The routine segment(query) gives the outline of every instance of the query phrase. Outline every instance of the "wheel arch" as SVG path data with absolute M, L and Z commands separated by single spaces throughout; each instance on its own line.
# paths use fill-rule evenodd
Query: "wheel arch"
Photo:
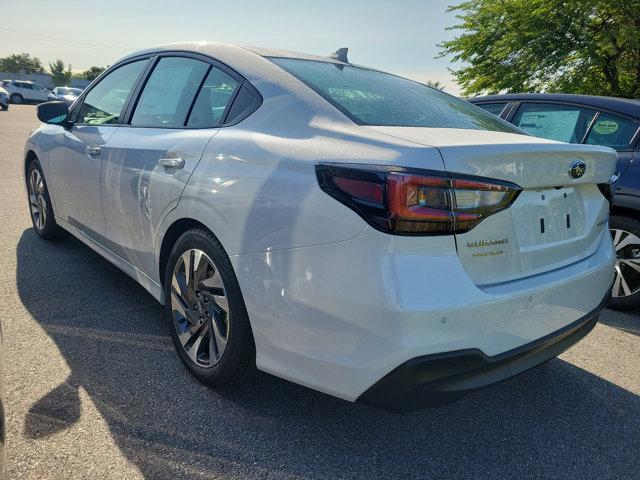
M 213 231 L 203 223 L 193 218 L 180 218 L 172 222 L 162 236 L 158 253 L 158 272 L 160 285 L 164 286 L 164 282 L 168 261 L 173 247 L 180 236 L 187 231 L 196 228 L 204 229 L 209 232 L 215 237 L 218 238 Z
M 38 157 L 36 153 L 33 149 L 28 149 L 25 155 L 25 158 L 23 167 L 24 171 L 23 170 L 25 181 L 26 181 L 27 176 L 29 167 L 33 160 L 38 159 Z

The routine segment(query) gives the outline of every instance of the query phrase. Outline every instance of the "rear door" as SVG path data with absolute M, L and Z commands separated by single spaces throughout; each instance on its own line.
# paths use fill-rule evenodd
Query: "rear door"
M 207 144 L 218 131 L 225 114 L 241 83 L 241 79 L 236 78 L 222 66 L 214 65 L 206 58 L 167 54 L 158 58 L 141 91 L 136 104 L 131 107 L 126 124 L 121 126 L 108 141 L 109 154 L 103 165 L 102 184 L 102 199 L 105 216 L 107 238 L 115 252 L 147 275 L 151 275 L 155 272 L 154 249 L 157 229 L 168 212 L 176 206 L 188 179 L 198 163 Z
M 632 142 L 636 133 L 640 127 L 640 122 L 634 119 L 620 115 L 596 109 L 575 105 L 550 102 L 522 102 L 510 121 L 534 136 L 572 143 L 583 143 L 610 147 L 618 151 L 618 159 L 615 171 L 619 174 L 624 173 L 629 166 L 633 155 Z
M 613 148 L 618 152 L 618 161 L 616 169 L 618 174 L 622 174 L 626 171 L 630 164 L 634 154 L 632 147 L 633 147 L 634 139 L 640 127 L 640 123 L 636 120 L 607 112 L 600 112 L 598 116 L 593 123 L 585 139 L 585 143 L 592 145 L 601 145 Z

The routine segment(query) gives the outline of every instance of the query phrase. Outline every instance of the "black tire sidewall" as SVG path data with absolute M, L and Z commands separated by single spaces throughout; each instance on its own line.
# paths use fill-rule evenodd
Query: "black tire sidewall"
M 624 230 L 635 235 L 640 238 L 640 220 L 633 217 L 622 215 L 612 215 L 609 220 L 609 229 L 615 229 Z M 608 306 L 613 309 L 620 310 L 632 310 L 640 308 L 640 291 L 632 295 L 625 297 L 611 297 L 610 301 Z
M 185 232 L 177 241 L 170 255 L 167 265 L 164 283 L 164 297 L 166 321 L 176 350 L 185 367 L 197 378 L 204 383 L 211 386 L 219 387 L 235 383 L 241 379 L 247 362 L 255 366 L 255 348 L 246 310 L 238 282 L 229 259 L 221 245 L 213 235 L 205 231 L 196 229 Z M 193 248 L 200 249 L 208 255 L 217 267 L 224 283 L 229 309 L 229 330 L 226 348 L 220 361 L 212 367 L 204 368 L 194 363 L 188 356 L 179 341 L 171 307 L 171 281 L 175 265 L 182 254 L 186 251 Z
M 14 94 L 10 97 L 13 104 L 20 104 L 24 103 L 24 97 L 20 94 Z M 16 101 L 16 98 L 21 99 L 18 101 Z

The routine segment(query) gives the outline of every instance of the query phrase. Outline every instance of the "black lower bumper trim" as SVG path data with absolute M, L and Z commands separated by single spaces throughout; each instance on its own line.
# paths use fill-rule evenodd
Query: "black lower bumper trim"
M 599 306 L 588 314 L 563 328 L 528 344 L 492 357 L 486 355 L 477 349 L 468 349 L 423 356 L 409 360 L 392 371 L 371 387 L 358 398 L 357 402 L 385 410 L 396 412 L 405 412 L 450 403 L 458 399 L 473 390 L 499 382 L 519 374 L 557 356 L 588 334 L 597 323 L 600 310 L 606 305 L 610 294 L 607 294 Z

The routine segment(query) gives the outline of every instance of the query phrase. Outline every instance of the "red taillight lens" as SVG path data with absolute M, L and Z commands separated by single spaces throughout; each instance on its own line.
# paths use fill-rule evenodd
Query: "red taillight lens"
M 320 164 L 316 168 L 318 180 L 321 188 L 330 195 L 356 211 L 371 225 L 385 232 L 406 235 L 452 234 L 465 232 L 473 228 L 483 219 L 508 207 L 515 199 L 521 190 L 519 186 L 508 182 L 440 172 L 409 170 L 390 167 Z
M 379 184 L 364 181 L 350 178 L 336 177 L 333 180 L 335 185 L 344 192 L 358 199 L 379 204 L 382 202 L 383 194 L 383 186 Z

